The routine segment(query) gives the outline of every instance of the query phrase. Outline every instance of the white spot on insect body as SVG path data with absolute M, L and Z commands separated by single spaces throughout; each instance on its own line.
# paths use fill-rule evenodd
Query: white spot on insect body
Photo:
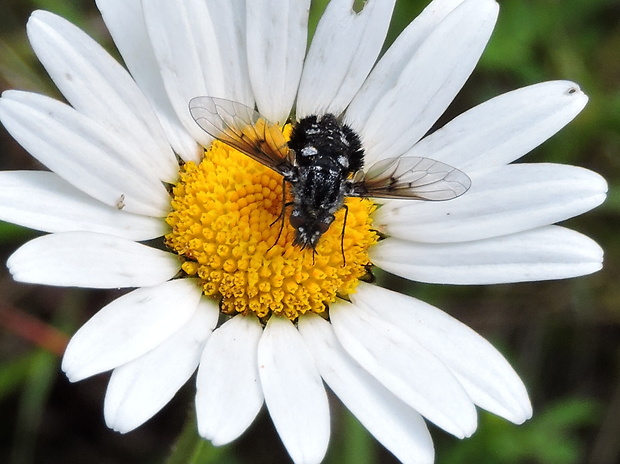
M 317 150 L 314 146 L 305 146 L 301 151 L 301 155 L 307 157 L 311 157 L 317 155 L 318 151 Z

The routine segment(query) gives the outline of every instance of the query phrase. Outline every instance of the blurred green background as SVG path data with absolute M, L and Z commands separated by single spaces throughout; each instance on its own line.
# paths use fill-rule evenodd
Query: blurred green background
M 481 102 L 506 91 L 545 80 L 564 79 L 576 81 L 591 98 L 587 107 L 567 128 L 527 156 L 527 161 L 550 161 L 580 165 L 601 173 L 611 185 L 607 203 L 586 215 L 567 221 L 566 225 L 593 237 L 606 251 L 605 269 L 595 275 L 562 281 L 476 287 L 455 287 L 415 284 L 386 275 L 378 275 L 383 283 L 439 306 L 479 332 L 505 354 L 527 385 L 534 408 L 534 418 L 520 427 L 481 411 L 479 429 L 473 438 L 460 441 L 431 426 L 439 464 L 475 463 L 608 464 L 620 463 L 620 238 L 620 35 L 620 0 L 500 0 L 500 20 L 478 67 L 445 116 L 444 121 Z M 108 374 L 71 385 L 60 371 L 60 357 L 68 337 L 97 310 L 118 295 L 116 291 L 91 291 L 43 287 L 14 283 L 2 265 L 0 279 L 0 463 L 44 463 L 287 463 L 288 459 L 264 410 L 249 431 L 231 446 L 214 450 L 206 441 L 196 445 L 188 417 L 193 407 L 194 386 L 191 381 L 159 415 L 134 432 L 122 436 L 105 428 L 102 411 Z M 0 89 L 21 88 L 60 97 L 30 49 L 25 32 L 26 17 L 37 7 L 57 12 L 76 23 L 116 54 L 92 0 L 0 0 Z M 386 463 L 397 461 L 333 400 L 333 434 L 326 463 Z M 0 169 L 41 169 L 1 128 L 0 133 Z M 0 261 L 4 262 L 11 252 L 37 233 L 0 222 Z M 398 0 L 389 42 L 426 6 L 427 0 Z M 315 1 L 312 14 L 314 24 L 327 0 Z

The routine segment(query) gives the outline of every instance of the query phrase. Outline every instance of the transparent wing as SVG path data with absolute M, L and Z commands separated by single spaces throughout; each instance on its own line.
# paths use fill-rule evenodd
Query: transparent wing
M 397 157 L 382 160 L 371 166 L 364 175 L 362 180 L 353 184 L 357 196 L 400 199 L 441 200 L 447 200 L 455 198 L 466 192 L 471 185 L 471 180 L 467 175 L 455 168 L 441 162 L 426 158 L 418 157 Z
M 242 152 L 266 166 L 280 173 L 284 167 L 291 165 L 288 157 L 289 149 L 280 127 L 267 121 L 255 110 L 240 103 L 218 98 L 201 96 L 190 100 L 189 109 L 193 118 L 200 127 L 211 136 Z

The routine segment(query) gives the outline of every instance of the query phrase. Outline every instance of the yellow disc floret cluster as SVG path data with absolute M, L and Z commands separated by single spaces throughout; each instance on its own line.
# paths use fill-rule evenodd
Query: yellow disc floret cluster
M 179 181 L 173 188 L 172 211 L 165 220 L 173 229 L 166 237 L 166 245 L 185 259 L 182 268 L 187 275 L 201 279 L 203 294 L 221 299 L 221 311 L 230 314 L 254 312 L 261 319 L 277 313 L 292 320 L 309 311 L 322 314 L 336 297 L 353 293 L 359 280 L 369 272 L 368 248 L 377 241 L 377 233 L 371 229 L 370 215 L 375 207 L 370 200 L 355 198 L 347 198 L 348 216 L 342 239 L 344 208 L 335 214 L 336 218 L 327 232 L 321 237 L 315 253 L 310 249 L 302 250 L 294 244 L 294 230 L 289 223 L 290 207 L 281 215 L 283 206 L 282 176 L 225 144 L 215 140 L 199 165 L 189 161 L 182 168 Z

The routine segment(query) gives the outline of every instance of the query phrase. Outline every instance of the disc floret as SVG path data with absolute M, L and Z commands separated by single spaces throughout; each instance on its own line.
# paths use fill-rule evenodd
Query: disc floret
M 182 269 L 189 276 L 200 278 L 204 295 L 220 298 L 222 312 L 231 315 L 253 313 L 263 319 L 275 313 L 293 320 L 308 311 L 324 315 L 330 303 L 355 291 L 359 279 L 367 275 L 370 262 L 367 249 L 379 239 L 371 227 L 371 214 L 375 207 L 368 199 L 347 198 L 348 214 L 344 228 L 344 208 L 337 212 L 333 224 L 322 237 L 315 250 L 295 247 L 295 232 L 289 223 L 287 211 L 282 212 L 283 204 L 282 176 L 222 142 L 214 141 L 201 163 L 187 162 L 181 169 L 180 180 L 173 188 L 172 212 L 165 219 L 173 229 L 166 237 L 166 245 L 184 259 Z

